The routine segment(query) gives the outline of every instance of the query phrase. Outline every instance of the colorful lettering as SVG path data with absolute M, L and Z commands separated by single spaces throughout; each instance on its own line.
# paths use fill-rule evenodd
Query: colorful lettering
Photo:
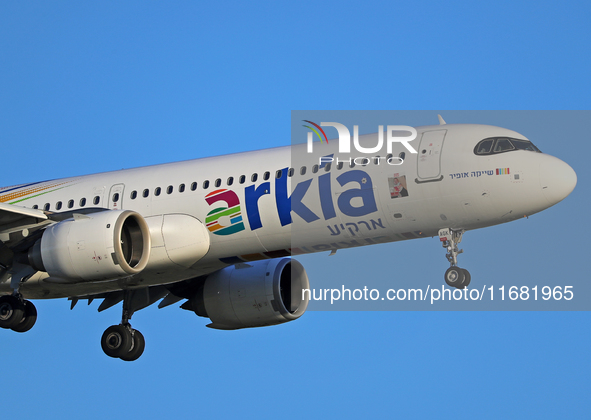
M 242 218 L 239 199 L 235 192 L 225 189 L 219 189 L 208 194 L 205 198 L 206 202 L 210 205 L 219 202 L 224 202 L 228 205 L 224 207 L 219 207 L 209 212 L 206 218 L 206 225 L 209 231 L 217 235 L 229 235 L 241 231 L 245 229 Z M 225 226 L 220 223 L 220 218 L 229 216 L 230 225 Z
M 340 212 L 347 216 L 354 217 L 361 217 L 377 211 L 377 207 L 374 194 L 372 180 L 366 172 L 359 170 L 352 170 L 343 173 L 335 179 L 343 187 L 350 183 L 357 183 L 359 187 L 347 189 L 339 194 L 336 204 Z M 275 179 L 275 201 L 277 212 L 281 226 L 286 226 L 294 222 L 290 213 L 294 212 L 306 222 L 311 223 L 321 218 L 302 202 L 314 179 L 307 179 L 296 184 L 290 196 L 288 189 L 288 168 L 282 168 L 280 177 Z M 219 189 L 205 196 L 207 203 L 211 205 L 220 201 L 225 202 L 227 206 L 216 208 L 209 212 L 206 218 L 206 225 L 211 232 L 218 235 L 228 235 L 239 232 L 245 229 L 241 214 L 240 201 L 235 192 L 225 189 Z M 261 197 L 270 193 L 271 184 L 267 181 L 257 186 L 252 185 L 245 188 L 245 207 L 250 229 L 254 231 L 263 227 L 259 207 Z M 331 172 L 318 176 L 318 185 L 320 206 L 324 220 L 330 220 L 337 216 L 331 182 Z M 229 217 L 230 224 L 226 226 L 220 223 L 220 218 L 225 216 Z

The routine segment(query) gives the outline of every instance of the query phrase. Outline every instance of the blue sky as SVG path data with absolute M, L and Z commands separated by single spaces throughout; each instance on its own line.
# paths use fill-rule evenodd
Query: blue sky
M 192 2 L 28 2 L 0 3 L 0 138 L 3 153 L 2 186 L 290 144 L 290 110 L 305 109 L 420 109 L 583 110 L 589 108 L 590 5 L 572 1 L 554 2 L 499 1 L 492 4 L 424 1 L 386 5 L 381 2 L 222 2 L 211 4 Z M 118 307 L 97 314 L 98 302 L 69 311 L 69 301 L 38 301 L 39 322 L 27 335 L 0 330 L 0 350 L 7 387 L 3 415 L 51 418 L 94 417 L 131 412 L 142 418 L 169 416 L 244 417 L 304 416 L 308 418 L 342 417 L 485 418 L 586 418 L 590 409 L 589 312 L 417 312 L 309 311 L 300 320 L 276 327 L 230 332 L 205 329 L 206 320 L 174 307 L 159 310 L 153 306 L 134 315 L 133 324 L 146 336 L 146 352 L 135 364 L 106 358 L 98 342 L 105 328 L 121 319 Z M 468 233 L 463 242 L 465 266 L 484 283 L 505 282 L 513 284 L 532 278 L 557 284 L 588 278 L 589 137 L 580 118 L 564 129 L 544 119 L 535 137 L 524 131 L 541 149 L 568 162 L 578 172 L 578 187 L 564 202 L 527 220 Z M 436 238 L 344 251 L 329 259 L 325 253 L 301 258 L 314 285 L 329 277 L 365 276 L 396 283 L 391 268 L 392 259 L 406 262 L 396 276 L 441 280 L 446 261 Z M 506 127 L 521 131 L 517 118 Z

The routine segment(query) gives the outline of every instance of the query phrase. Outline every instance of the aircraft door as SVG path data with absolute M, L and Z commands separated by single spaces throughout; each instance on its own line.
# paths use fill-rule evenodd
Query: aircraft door
M 124 184 L 116 184 L 111 187 L 108 200 L 109 200 L 109 209 L 123 209 L 122 204 L 124 188 Z
M 443 179 L 441 172 L 441 157 L 443 144 L 447 130 L 436 130 L 434 131 L 428 131 L 423 133 L 420 143 L 418 154 L 417 173 L 418 177 L 416 181 L 418 183 L 439 181 Z

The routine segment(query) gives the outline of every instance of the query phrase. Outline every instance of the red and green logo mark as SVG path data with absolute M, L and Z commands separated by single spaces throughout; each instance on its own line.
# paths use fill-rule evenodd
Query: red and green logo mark
M 235 192 L 225 189 L 219 189 L 206 195 L 205 200 L 210 205 L 220 202 L 225 202 L 227 206 L 221 206 L 216 208 L 209 212 L 206 218 L 206 225 L 209 231 L 217 235 L 229 235 L 241 231 L 245 229 L 242 217 L 239 199 Z
M 317 135 L 321 142 L 325 142 L 328 144 L 327 136 L 326 135 L 323 129 L 317 124 L 311 121 L 307 120 L 303 120 L 303 121 L 313 125 L 313 127 L 307 125 L 303 125 L 303 126 L 312 130 Z M 318 132 L 314 127 L 317 127 L 316 128 L 322 133 L 323 137 Z

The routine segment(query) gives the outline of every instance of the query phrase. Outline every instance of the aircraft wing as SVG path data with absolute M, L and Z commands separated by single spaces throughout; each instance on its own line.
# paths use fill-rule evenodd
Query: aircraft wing
M 4 203 L 0 203 L 0 241 L 9 244 L 13 242 L 17 242 L 24 237 L 28 236 L 30 230 L 34 230 L 52 222 L 44 211 L 22 207 Z M 20 235 L 16 238 L 11 235 L 20 231 Z
M 0 203 L 0 226 L 9 223 L 16 221 L 24 217 L 31 217 L 39 219 L 48 219 L 47 215 L 41 210 L 26 208 L 4 203 Z
M 128 301 L 126 308 L 130 316 L 135 312 L 145 308 L 159 301 L 158 308 L 163 308 L 183 300 L 191 298 L 195 291 L 205 280 L 207 276 L 198 277 L 166 285 L 158 285 L 125 291 L 117 291 L 81 296 L 77 296 L 68 298 L 71 302 L 70 308 L 73 309 L 79 300 L 87 300 L 89 305 L 94 299 L 103 299 L 102 303 L 98 306 L 98 311 L 101 312 L 115 305 L 124 300 L 126 292 Z M 192 310 L 192 306 L 181 305 L 182 309 Z

